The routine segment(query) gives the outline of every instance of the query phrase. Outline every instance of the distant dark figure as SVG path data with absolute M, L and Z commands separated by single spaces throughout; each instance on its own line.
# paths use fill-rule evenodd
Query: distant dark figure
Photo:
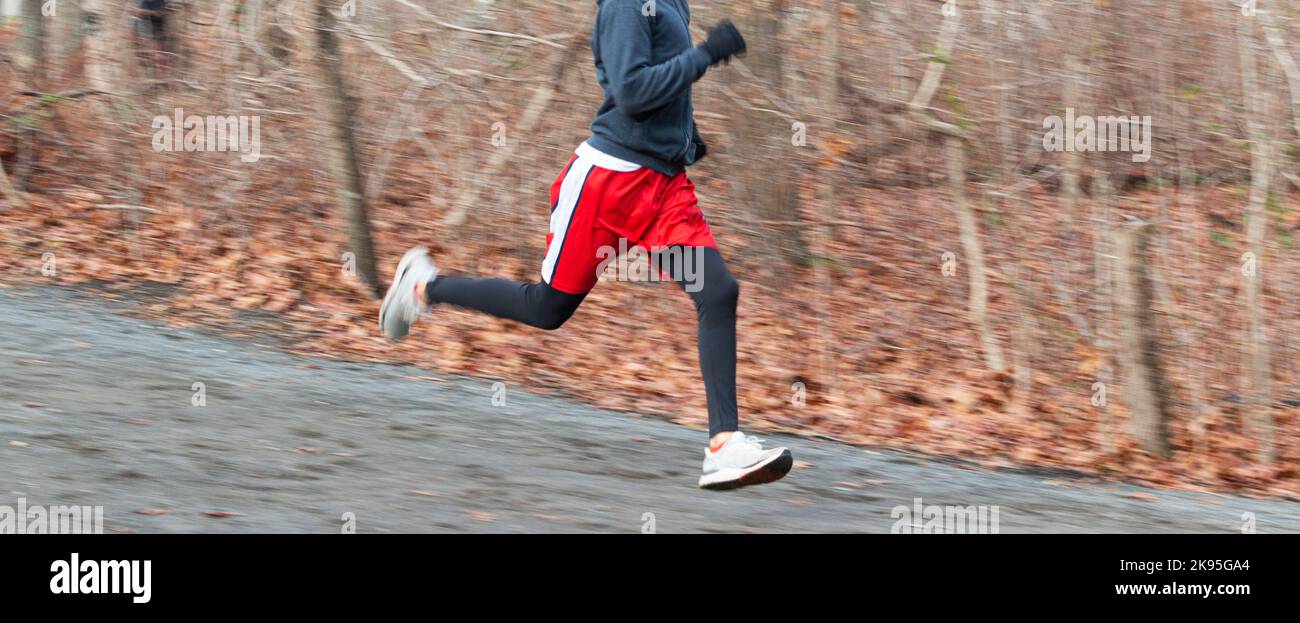
M 138 7 L 131 9 L 131 13 L 136 16 L 136 31 L 139 36 L 150 39 L 161 40 L 167 37 L 167 0 L 139 0 Z
M 138 41 L 138 50 L 141 63 L 150 78 L 160 82 L 169 69 L 173 55 L 173 39 L 169 27 L 169 3 L 165 0 L 138 0 L 137 6 L 129 9 L 135 18 L 135 29 Z

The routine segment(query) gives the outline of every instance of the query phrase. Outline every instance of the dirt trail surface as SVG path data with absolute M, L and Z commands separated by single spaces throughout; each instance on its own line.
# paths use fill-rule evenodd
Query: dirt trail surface
M 103 505 L 106 532 L 340 532 L 345 512 L 354 514 L 356 532 L 640 532 L 651 518 L 657 532 L 888 532 L 898 519 L 891 511 L 920 497 L 925 505 L 998 506 L 999 529 L 1005 532 L 1240 532 L 1244 513 L 1253 512 L 1258 532 L 1300 531 L 1300 504 L 1212 494 L 1161 491 L 1042 473 L 976 470 L 942 461 L 821 441 L 768 437 L 793 449 L 799 467 L 782 483 L 720 494 L 696 489 L 704 433 L 668 423 L 616 413 L 506 387 L 504 406 L 494 406 L 494 381 L 436 375 L 414 368 L 302 358 L 253 343 L 111 314 L 96 297 L 65 289 L 0 290 L 0 504 Z M 195 383 L 202 383 L 206 405 L 194 406 Z

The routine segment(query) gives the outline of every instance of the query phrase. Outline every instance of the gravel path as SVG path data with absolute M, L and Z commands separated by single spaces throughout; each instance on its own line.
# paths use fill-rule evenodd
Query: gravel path
M 0 290 L 0 504 L 103 505 L 106 531 L 161 532 L 338 532 L 350 512 L 357 532 L 643 532 L 887 532 L 901 518 L 892 511 L 920 497 L 925 505 L 996 506 L 1000 532 L 1240 532 L 1243 513 L 1252 512 L 1259 532 L 1300 532 L 1300 504 L 1217 495 L 1160 491 L 1019 471 L 983 471 L 888 451 L 872 451 L 835 443 L 785 438 L 800 466 L 781 483 L 722 494 L 696 489 L 703 433 L 649 418 L 632 417 L 508 387 L 505 406 L 493 406 L 493 381 L 437 375 L 416 368 L 301 358 L 260 345 L 110 314 L 92 298 L 68 289 Z M 195 383 L 202 383 L 207 405 L 194 407 Z

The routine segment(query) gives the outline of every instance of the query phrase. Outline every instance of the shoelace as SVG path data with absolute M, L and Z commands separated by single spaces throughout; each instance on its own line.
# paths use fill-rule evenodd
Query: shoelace
M 752 436 L 749 436 L 739 432 L 735 432 L 731 439 L 738 439 L 738 443 L 743 445 L 756 452 L 763 452 L 762 444 L 763 440 Z M 722 447 L 720 446 L 716 452 L 720 452 Z M 710 448 L 710 453 L 714 453 L 715 451 Z M 731 444 L 730 438 L 727 443 Z

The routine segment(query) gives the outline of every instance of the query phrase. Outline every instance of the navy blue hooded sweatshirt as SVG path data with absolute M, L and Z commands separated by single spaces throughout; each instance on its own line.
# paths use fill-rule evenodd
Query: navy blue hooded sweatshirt
M 593 137 L 588 142 L 598 150 L 670 176 L 675 175 L 704 156 L 707 150 L 694 123 L 691 85 L 706 73 L 711 60 L 707 52 L 693 45 L 689 27 L 690 14 L 687 0 L 597 0 L 599 9 L 591 40 L 598 81 L 606 95 L 591 126 Z

